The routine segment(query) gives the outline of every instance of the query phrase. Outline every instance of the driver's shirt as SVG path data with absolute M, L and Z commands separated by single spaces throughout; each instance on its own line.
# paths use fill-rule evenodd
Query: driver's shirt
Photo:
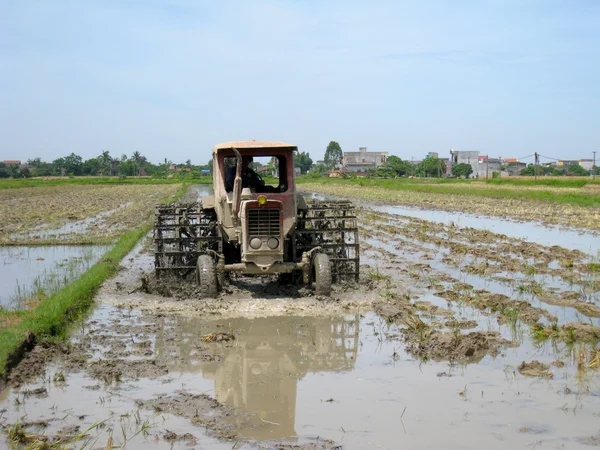
M 251 188 L 260 186 L 260 181 L 261 179 L 258 174 L 248 167 L 242 174 L 242 188 Z M 231 167 L 228 171 L 225 184 L 227 193 L 233 191 L 236 173 L 236 167 Z

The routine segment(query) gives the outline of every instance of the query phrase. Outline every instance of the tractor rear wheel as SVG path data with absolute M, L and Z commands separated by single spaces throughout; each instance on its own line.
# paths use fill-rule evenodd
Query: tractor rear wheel
M 322 296 L 330 296 L 332 289 L 332 281 L 331 264 L 328 255 L 324 253 L 317 253 L 313 260 L 313 274 L 316 294 Z
M 202 297 L 214 298 L 218 292 L 218 287 L 216 270 L 216 266 L 212 258 L 207 255 L 200 255 L 197 260 L 196 275 Z

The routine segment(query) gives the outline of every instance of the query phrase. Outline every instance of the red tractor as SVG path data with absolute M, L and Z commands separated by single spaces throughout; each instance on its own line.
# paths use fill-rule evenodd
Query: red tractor
M 184 278 L 194 274 L 204 297 L 216 296 L 228 273 L 235 272 L 247 275 L 288 274 L 282 278 L 290 281 L 300 279 L 306 284 L 313 284 L 317 295 L 330 295 L 332 283 L 351 278 L 359 280 L 359 252 L 358 231 L 354 207 L 347 201 L 307 201 L 296 191 L 294 157 L 298 147 L 281 142 L 242 141 L 219 144 L 213 148 L 213 195 L 202 197 L 199 203 L 157 205 L 154 232 L 156 273 L 160 277 L 166 270 Z M 258 160 L 266 163 L 259 166 Z

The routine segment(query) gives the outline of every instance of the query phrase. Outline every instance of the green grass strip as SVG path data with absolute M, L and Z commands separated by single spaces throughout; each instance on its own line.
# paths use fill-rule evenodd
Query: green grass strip
M 93 298 L 103 281 L 117 273 L 120 262 L 133 248 L 138 241 L 151 230 L 152 224 L 148 222 L 139 228 L 125 233 L 116 244 L 114 248 L 106 253 L 103 258 L 77 280 L 68 285 L 58 292 L 42 301 L 36 309 L 28 313 L 18 325 L 0 331 L 0 375 L 5 377 L 10 369 L 16 365 L 27 351 L 36 343 L 52 337 L 65 337 L 69 324 L 82 316 L 93 302 Z
M 306 178 L 299 180 L 299 185 L 322 184 L 342 184 L 357 185 L 367 187 L 374 187 L 394 190 L 456 195 L 491 198 L 520 199 L 528 199 L 546 202 L 566 204 L 585 207 L 600 206 L 600 195 L 594 192 L 583 189 L 579 192 L 563 192 L 536 190 L 527 190 L 515 188 L 515 190 L 505 189 L 495 189 L 494 184 L 489 184 L 484 187 L 470 187 L 468 182 L 458 186 L 456 182 L 445 183 L 437 181 L 429 182 L 420 180 L 416 181 L 409 179 L 366 179 Z
M 10 371 L 34 345 L 48 339 L 57 338 L 67 338 L 69 325 L 74 321 L 82 317 L 93 303 L 94 296 L 104 281 L 118 273 L 120 262 L 153 227 L 153 223 L 149 220 L 138 228 L 124 233 L 112 248 L 93 266 L 78 279 L 44 300 L 34 310 L 23 313 L 21 322 L 14 326 L 0 330 L 0 378 L 5 380 Z M 177 199 L 183 195 L 186 187 L 182 186 L 172 198 Z
M 600 185 L 600 176 L 597 176 L 595 182 L 592 177 L 586 178 L 573 178 L 565 177 L 559 178 L 539 177 L 537 181 L 530 178 L 526 178 L 508 177 L 496 179 L 491 179 L 487 182 L 490 184 L 515 185 L 516 186 L 541 186 L 564 187 L 579 188 L 591 184 Z

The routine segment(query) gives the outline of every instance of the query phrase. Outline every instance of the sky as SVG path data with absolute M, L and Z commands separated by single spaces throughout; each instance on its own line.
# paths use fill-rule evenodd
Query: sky
M 522 157 L 537 152 L 549 158 L 591 158 L 600 145 L 600 0 L 422 0 L 418 1 L 296 0 L 52 0 L 0 0 L 0 160 L 40 158 L 49 161 L 74 152 L 87 160 L 107 150 L 116 157 L 138 151 L 154 163 L 165 160 L 206 164 L 216 143 L 234 140 L 279 140 L 297 145 L 314 159 L 321 159 L 330 140 L 338 141 L 345 152 L 367 147 L 369 151 L 385 151 L 405 159 L 421 159 L 429 151 L 446 158 L 451 150 L 477 150 L 492 157 Z

